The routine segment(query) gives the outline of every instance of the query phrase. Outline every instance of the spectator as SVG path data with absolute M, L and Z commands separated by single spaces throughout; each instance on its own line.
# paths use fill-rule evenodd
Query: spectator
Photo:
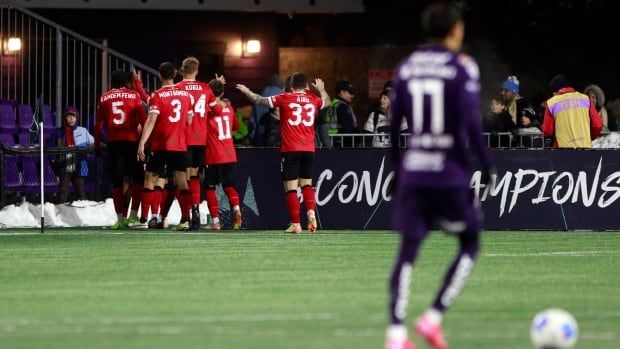
M 59 204 L 67 202 L 69 187 L 69 182 L 73 183 L 75 194 L 77 200 L 86 200 L 87 198 L 84 189 L 85 177 L 88 177 L 88 164 L 85 155 L 78 155 L 69 152 L 58 157 L 54 162 L 54 169 L 56 174 L 60 180 L 60 187 L 58 199 Z M 79 117 L 79 113 L 77 109 L 73 107 L 68 107 L 63 112 L 63 126 L 58 129 L 53 140 L 55 146 L 66 148 L 81 147 L 86 147 L 94 144 L 94 137 L 83 127 L 77 126 L 77 121 Z
M 589 97 L 592 104 L 594 104 L 603 122 L 603 132 L 613 131 L 617 130 L 616 120 L 612 117 L 610 118 L 607 110 L 605 106 L 606 98 L 603 90 L 597 85 L 591 84 L 585 88 L 584 93 Z
M 502 101 L 505 107 L 506 113 L 507 111 L 512 120 L 517 126 L 521 126 L 520 122 L 520 117 L 523 113 L 523 108 L 529 107 L 529 103 L 520 94 L 520 83 L 516 76 L 509 76 L 502 84 L 500 89 L 500 93 L 502 97 Z
M 593 139 L 597 138 L 600 134 L 603 123 L 596 109 L 596 105 L 592 103 L 587 95 L 575 91 L 569 84 L 568 80 L 562 75 L 556 75 L 551 81 L 549 86 L 554 96 L 547 101 L 542 129 L 546 137 L 553 138 L 553 148 L 591 148 Z
M 329 107 L 324 109 L 320 114 L 321 122 L 319 123 L 319 133 L 323 133 L 325 128 L 329 134 L 354 134 L 358 133 L 357 120 L 354 112 L 351 106 L 351 103 L 355 95 L 355 91 L 353 85 L 345 79 L 337 83 L 335 91 L 337 96 L 331 102 Z M 353 139 L 349 137 L 345 139 L 336 138 L 334 143 L 343 147 L 353 147 Z
M 264 142 L 266 130 L 261 123 L 262 118 L 270 114 L 269 107 L 257 104 L 254 107 L 250 116 L 250 122 L 252 126 L 249 133 L 249 137 L 254 145 L 259 146 L 264 146 Z M 261 91 L 261 96 L 266 97 L 277 95 L 283 92 L 284 83 L 278 75 L 272 75 L 269 80 L 266 87 Z
M 498 95 L 493 97 L 490 104 L 490 110 L 483 116 L 483 131 L 489 133 L 489 146 L 494 148 L 497 147 L 510 147 L 511 143 L 511 135 L 507 135 L 504 133 L 511 133 L 516 129 L 516 125 L 502 103 L 502 95 Z
M 379 104 L 377 105 L 375 110 L 371 111 L 364 126 L 364 131 L 373 134 L 385 134 L 385 136 L 379 135 L 372 137 L 372 147 L 382 148 L 389 147 L 391 143 L 389 135 L 390 129 L 390 124 L 392 115 L 390 111 L 390 99 L 388 95 L 388 91 L 384 90 L 380 95 Z M 402 132 L 407 130 L 407 122 L 405 118 L 402 118 L 400 130 Z
M 527 107 L 522 110 L 522 114 L 520 118 L 520 126 L 516 129 L 518 136 L 518 145 L 522 147 L 535 147 L 542 148 L 544 140 L 540 129 L 541 125 L 540 121 L 536 118 L 536 111 L 531 107 Z

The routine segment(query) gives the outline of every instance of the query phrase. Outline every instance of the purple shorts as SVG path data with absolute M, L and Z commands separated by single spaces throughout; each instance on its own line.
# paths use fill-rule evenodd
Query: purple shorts
M 451 234 L 478 234 L 481 228 L 481 210 L 474 205 L 474 200 L 471 190 L 466 188 L 434 189 L 424 188 L 401 189 L 396 196 L 394 206 L 394 227 L 402 233 L 421 239 L 425 238 L 430 230 L 437 227 Z

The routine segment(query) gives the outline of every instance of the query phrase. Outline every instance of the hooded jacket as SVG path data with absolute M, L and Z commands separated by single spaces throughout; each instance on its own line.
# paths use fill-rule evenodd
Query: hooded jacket
M 64 116 L 67 112 L 63 113 L 63 126 L 57 129 L 52 141 L 51 147 L 69 147 L 73 146 L 77 147 L 86 147 L 94 144 L 94 137 L 90 134 L 86 128 L 77 125 L 79 121 L 79 112 L 72 108 L 70 112 L 76 114 L 76 125 L 70 126 L 66 125 L 66 120 Z M 88 169 L 88 163 L 85 154 L 80 154 L 76 155 L 68 152 L 64 157 L 65 165 L 64 171 L 71 173 L 77 172 L 76 175 L 83 177 L 87 177 L 89 172 Z M 67 136 L 72 130 L 73 142 L 71 140 L 67 141 Z

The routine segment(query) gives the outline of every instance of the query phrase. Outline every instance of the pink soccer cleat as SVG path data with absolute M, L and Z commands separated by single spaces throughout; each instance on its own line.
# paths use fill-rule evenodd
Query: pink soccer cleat
M 428 342 L 433 349 L 448 349 L 447 343 L 443 335 L 441 325 L 439 324 L 433 324 L 426 316 L 422 316 L 417 322 L 415 326 L 415 331 Z
M 384 349 L 417 349 L 416 345 L 408 339 L 394 339 L 388 338 L 386 340 Z

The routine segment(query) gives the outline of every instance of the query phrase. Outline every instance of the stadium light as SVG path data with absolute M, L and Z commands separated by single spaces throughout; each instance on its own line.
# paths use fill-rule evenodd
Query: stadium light
M 257 55 L 261 50 L 261 43 L 259 40 L 255 39 L 249 39 L 251 40 L 247 40 L 244 44 L 243 51 L 244 56 L 248 57 Z
M 20 51 L 22 48 L 22 43 L 20 38 L 14 37 L 10 37 L 12 38 L 9 38 L 6 45 L 7 51 L 8 54 L 17 52 L 15 51 Z

